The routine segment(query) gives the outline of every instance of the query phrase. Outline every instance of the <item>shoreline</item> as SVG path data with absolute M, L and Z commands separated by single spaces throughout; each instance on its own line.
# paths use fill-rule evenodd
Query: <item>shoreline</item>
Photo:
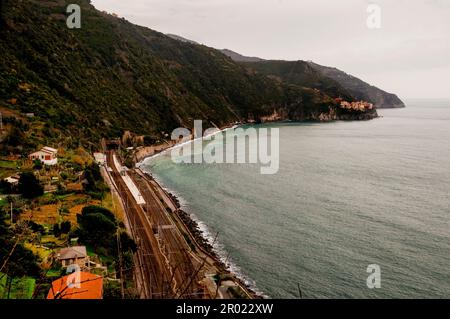
M 194 139 L 191 133 L 191 139 L 184 141 L 178 142 L 172 141 L 166 141 L 160 144 L 152 146 L 147 146 L 136 150 L 134 155 L 133 155 L 135 163 L 134 163 L 136 168 L 140 168 L 140 165 L 144 164 L 145 160 L 158 156 L 162 155 L 169 151 L 187 144 L 192 143 L 200 139 L 207 137 L 213 136 L 219 133 L 225 132 L 227 130 L 238 127 L 245 124 L 243 123 L 235 123 L 223 127 L 219 129 L 215 133 L 204 136 L 199 137 Z
M 217 267 L 222 271 L 224 275 L 228 275 L 233 277 L 235 282 L 239 284 L 252 298 L 263 299 L 269 297 L 257 289 L 256 284 L 251 284 L 252 280 L 248 279 L 241 271 L 234 271 L 233 269 L 240 269 L 239 266 L 230 261 L 229 255 L 220 254 L 220 249 L 214 247 L 210 242 L 214 240 L 211 235 L 205 235 L 205 231 L 209 232 L 207 224 L 202 222 L 193 214 L 186 212 L 183 208 L 179 198 L 173 194 L 173 191 L 162 185 L 155 177 L 150 170 L 144 170 L 142 167 L 146 160 L 162 155 L 177 147 L 180 147 L 186 144 L 191 143 L 206 136 L 201 137 L 178 143 L 168 143 L 162 144 L 149 148 L 150 152 L 142 156 L 139 162 L 135 163 L 135 168 L 139 170 L 155 182 L 160 191 L 164 192 L 171 201 L 176 209 L 175 213 L 178 217 L 183 225 L 193 238 L 198 246 L 212 259 L 215 261 Z M 211 136 L 239 126 L 244 125 L 244 123 L 234 123 L 223 127 L 216 132 L 207 136 Z M 203 230 L 200 224 L 205 225 Z M 135 157 L 137 160 L 139 157 Z
M 211 235 L 205 235 L 205 231 L 200 227 L 199 223 L 204 224 L 207 232 L 208 228 L 206 223 L 201 222 L 194 214 L 190 214 L 183 210 L 182 205 L 178 197 L 172 193 L 174 192 L 163 185 L 155 178 L 150 170 L 143 170 L 141 166 L 145 165 L 145 161 L 158 156 L 163 155 L 173 149 L 193 142 L 207 136 L 203 136 L 198 138 L 178 143 L 172 141 L 147 148 L 151 152 L 146 152 L 145 149 L 140 149 L 142 155 L 133 159 L 140 161 L 135 162 L 135 168 L 141 171 L 155 182 L 160 191 L 164 192 L 176 208 L 175 214 L 177 215 L 183 225 L 195 240 L 196 244 L 213 259 L 218 267 L 224 274 L 234 277 L 235 281 L 249 293 L 254 298 L 262 298 L 260 299 L 271 298 L 262 292 L 256 287 L 256 283 L 252 284 L 253 280 L 248 279 L 242 272 L 233 270 L 233 268 L 239 269 L 239 266 L 229 261 L 229 255 L 226 256 L 222 253 L 210 243 L 213 240 Z M 245 124 L 258 124 L 256 123 L 234 123 L 219 129 L 219 131 L 208 136 L 214 135 Z M 287 121 L 268 121 L 261 124 L 270 123 L 284 123 Z M 235 266 L 233 267 L 227 266 L 227 263 Z M 325 121 L 319 121 L 320 124 Z
M 206 137 L 212 136 L 230 129 L 245 125 L 253 125 L 273 123 L 309 123 L 307 122 L 324 123 L 342 121 L 346 122 L 351 121 L 370 121 L 382 117 L 377 113 L 378 109 L 374 108 L 372 113 L 363 113 L 367 116 L 357 115 L 340 115 L 328 116 L 323 113 L 324 117 L 312 118 L 300 120 L 291 119 L 280 117 L 266 117 L 259 121 L 243 121 L 230 123 L 219 128 L 217 127 L 218 131 L 212 134 L 206 136 L 202 136 L 194 139 L 192 133 L 189 140 L 178 142 L 171 140 L 165 140 L 161 143 L 156 145 L 146 146 L 134 150 L 133 159 L 135 167 L 137 168 L 144 163 L 144 161 L 155 156 L 158 156 L 170 150 Z
M 186 212 L 184 209 L 178 196 L 172 193 L 173 191 L 164 186 L 149 172 L 139 168 L 143 173 L 153 180 L 159 189 L 165 193 L 172 202 L 176 208 L 175 214 L 176 214 L 186 229 L 192 236 L 199 247 L 205 253 L 212 259 L 219 270 L 221 270 L 222 275 L 233 277 L 233 280 L 246 290 L 254 299 L 264 299 L 269 298 L 266 294 L 258 289 L 253 281 L 245 276 L 240 270 L 239 266 L 231 261 L 229 255 L 225 251 L 221 252 L 217 247 L 217 243 L 213 246 L 210 242 L 215 240 L 213 234 L 205 235 L 205 231 L 210 233 L 207 224 L 201 221 L 195 214 Z M 206 229 L 202 229 L 201 224 L 205 225 Z M 235 271 L 237 267 L 240 271 Z

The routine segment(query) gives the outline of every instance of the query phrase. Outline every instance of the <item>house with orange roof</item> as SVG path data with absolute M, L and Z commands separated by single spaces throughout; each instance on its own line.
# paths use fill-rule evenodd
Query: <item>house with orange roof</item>
M 86 272 L 76 272 L 60 278 L 52 282 L 52 285 L 47 295 L 47 299 L 103 299 L 103 277 Z

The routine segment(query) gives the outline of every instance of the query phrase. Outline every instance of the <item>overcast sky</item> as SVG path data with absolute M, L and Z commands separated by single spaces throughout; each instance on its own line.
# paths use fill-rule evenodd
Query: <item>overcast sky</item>
M 397 94 L 402 98 L 450 98 L 450 0 L 256 0 L 91 0 L 97 9 L 113 12 L 136 24 L 143 25 L 164 33 L 173 33 L 215 48 L 227 48 L 248 56 L 256 56 L 268 59 L 309 60 L 325 65 L 337 67 L 383 89 Z M 370 29 L 367 25 L 367 7 L 372 3 L 381 7 L 381 29 Z

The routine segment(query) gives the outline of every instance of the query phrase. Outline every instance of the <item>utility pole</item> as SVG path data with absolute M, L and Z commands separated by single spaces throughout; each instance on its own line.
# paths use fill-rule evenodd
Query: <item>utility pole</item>
M 297 283 L 299 295 L 300 299 L 303 299 L 303 296 L 302 291 L 300 285 L 300 283 Z
M 120 237 L 119 228 L 117 228 L 117 245 L 118 251 L 119 265 L 120 273 L 121 293 L 122 299 L 125 299 L 124 286 L 123 268 L 122 259 L 122 253 Z
M 6 198 L 7 202 L 8 201 L 10 205 L 10 216 L 11 226 L 13 223 L 13 206 L 14 198 L 12 196 L 8 195 Z

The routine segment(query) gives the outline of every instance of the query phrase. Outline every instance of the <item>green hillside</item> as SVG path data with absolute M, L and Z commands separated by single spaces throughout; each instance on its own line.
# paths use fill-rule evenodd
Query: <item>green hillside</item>
M 125 20 L 96 10 L 87 0 L 3 0 L 0 36 L 0 111 L 11 116 L 5 119 L 10 125 L 1 136 L 2 152 L 9 152 L 15 147 L 30 149 L 43 142 L 72 147 L 98 144 L 100 137 L 119 137 L 125 130 L 158 138 L 180 126 L 191 127 L 193 119 L 202 119 L 209 125 L 220 126 L 234 122 L 260 118 L 281 111 L 286 119 L 300 120 L 317 119 L 319 114 L 328 112 L 336 107 L 334 100 L 327 95 L 328 89 L 324 83 L 323 92 L 293 84 L 287 84 L 265 76 L 236 63 L 219 51 L 205 46 L 178 41 L 158 32 L 131 24 Z M 66 25 L 66 6 L 70 3 L 79 3 L 82 8 L 82 29 L 68 29 Z M 24 117 L 24 113 L 35 113 L 32 119 Z M 344 114 L 347 120 L 353 115 Z M 356 118 L 361 118 L 361 114 L 356 114 Z
M 367 83 L 356 77 L 346 73 L 336 68 L 319 65 L 310 61 L 309 65 L 323 76 L 330 78 L 337 82 L 349 92 L 355 99 L 368 101 L 374 104 L 378 108 L 403 108 L 405 105 L 396 94 L 389 93 Z
M 262 74 L 273 77 L 291 84 L 317 89 L 330 96 L 336 98 L 340 97 L 349 101 L 353 101 L 354 97 L 336 81 L 323 75 L 310 66 L 306 61 L 292 61 L 270 60 L 264 60 L 257 62 L 245 62 L 245 65 L 257 71 Z
M 372 103 L 378 108 L 398 108 L 405 107 L 405 104 L 394 94 L 386 92 L 336 68 L 323 66 L 310 61 L 262 60 L 264 59 L 243 56 L 230 50 L 225 49 L 220 51 L 225 54 L 235 61 L 244 65 L 256 71 L 261 74 L 277 79 L 286 83 L 317 89 L 331 97 L 342 98 L 348 101 L 366 101 Z

